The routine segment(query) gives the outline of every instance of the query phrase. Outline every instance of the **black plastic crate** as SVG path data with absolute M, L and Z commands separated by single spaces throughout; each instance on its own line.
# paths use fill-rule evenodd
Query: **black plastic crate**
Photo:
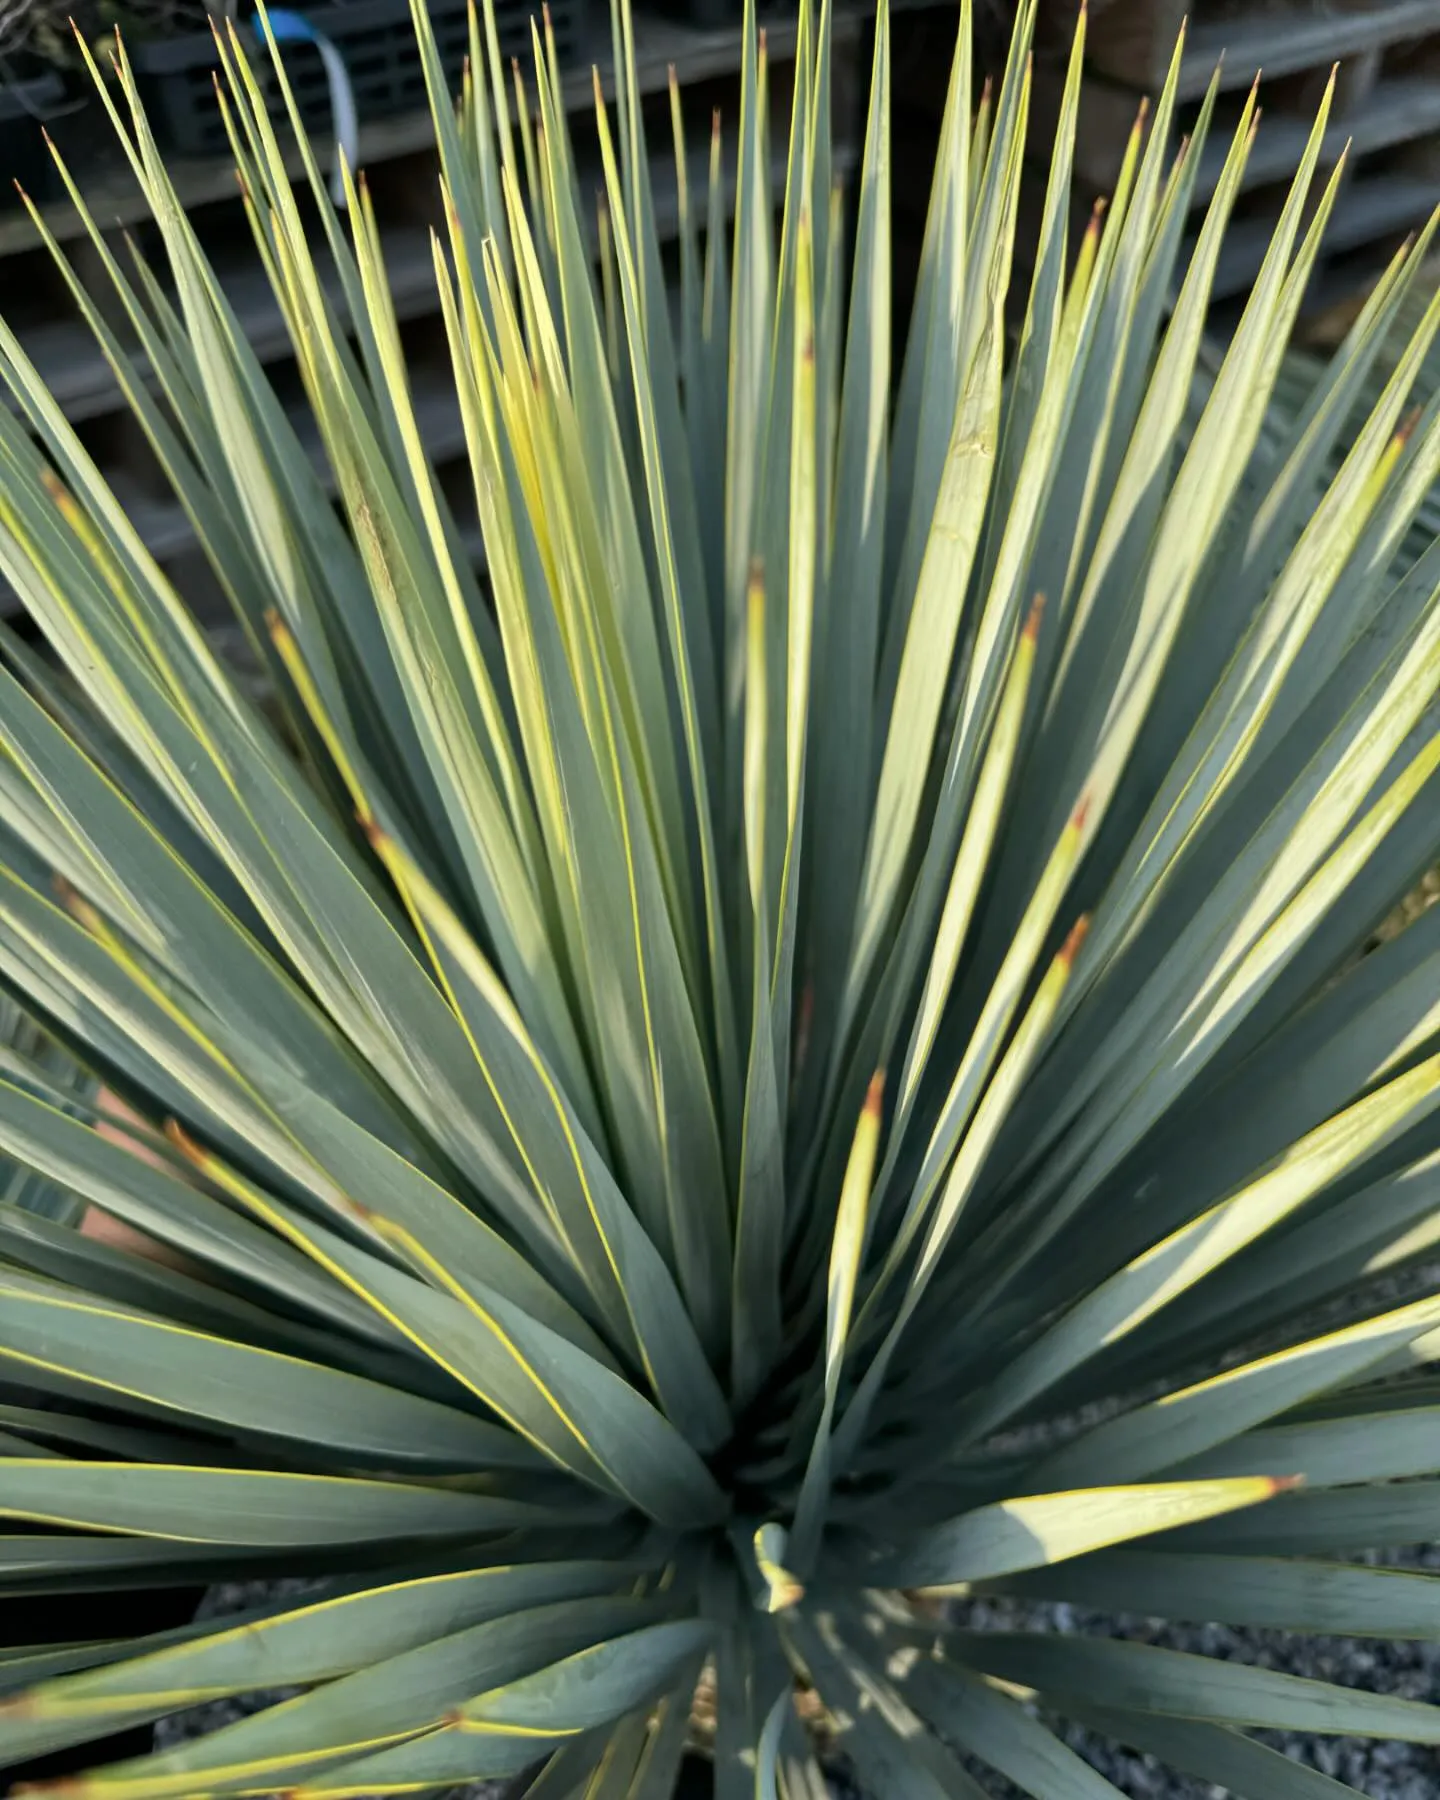
M 25 79 L 0 85 L 0 205 L 18 204 L 17 182 L 33 198 L 41 201 L 52 196 L 59 184 L 53 160 L 44 142 L 43 131 L 66 106 L 66 87 L 57 73 L 44 72 Z
M 427 93 L 408 0 L 354 0 L 302 9 L 316 30 L 335 43 L 347 66 L 360 125 L 425 108 Z M 230 149 L 213 87 L 218 56 L 210 31 L 129 46 L 152 127 L 163 146 L 184 156 L 229 158 Z M 329 84 L 318 48 L 303 42 L 283 46 L 284 65 L 306 129 L 323 138 L 332 121 Z M 428 9 L 439 54 L 452 88 L 458 87 L 469 44 L 467 0 L 430 0 Z M 530 17 L 539 13 L 541 0 L 497 0 L 496 13 L 502 56 L 530 62 Z M 583 53 L 586 0 L 551 0 L 550 12 L 559 56 L 568 61 Z M 284 118 L 284 106 L 269 61 L 269 49 L 257 41 L 252 58 L 275 119 Z M 242 33 L 254 31 L 249 19 L 240 26 Z

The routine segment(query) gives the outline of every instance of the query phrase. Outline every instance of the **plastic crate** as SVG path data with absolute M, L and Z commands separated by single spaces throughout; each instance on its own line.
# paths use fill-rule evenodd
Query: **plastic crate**
M 0 205 L 18 204 L 17 182 L 35 200 L 46 200 L 57 191 L 59 183 L 53 160 L 44 142 L 43 127 L 64 108 L 66 96 L 65 85 L 57 73 L 44 72 L 27 79 L 0 85 Z
M 316 29 L 335 44 L 347 65 L 360 125 L 426 108 L 427 93 L 408 0 L 355 0 L 303 9 Z M 213 87 L 218 55 L 209 29 L 171 39 L 135 44 L 129 48 L 152 128 L 163 146 L 183 156 L 229 158 L 230 149 Z M 302 43 L 284 46 L 284 65 L 307 131 L 323 137 L 332 121 L 329 85 L 318 49 Z M 453 88 L 458 87 L 469 44 L 467 0 L 431 0 L 428 9 L 440 58 Z M 529 62 L 531 14 L 539 15 L 539 0 L 496 0 L 501 55 Z M 584 50 L 585 0 L 551 0 L 550 12 L 559 55 L 568 61 Z M 254 59 L 273 117 L 284 118 L 284 108 L 265 48 L 258 46 Z

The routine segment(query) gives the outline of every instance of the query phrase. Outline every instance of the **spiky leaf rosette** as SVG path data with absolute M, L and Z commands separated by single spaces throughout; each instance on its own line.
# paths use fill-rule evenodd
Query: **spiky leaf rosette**
M 184 1258 L 155 1265 L 58 1222 L 4 1220 L 0 1337 L 7 1376 L 55 1400 L 5 1417 L 0 1583 L 12 1595 L 303 1572 L 315 1593 L 157 1639 L 4 1652 L 0 1753 L 11 1762 L 220 1696 L 285 1685 L 299 1696 L 205 1737 L 67 1784 L 93 1797 L 385 1794 L 540 1768 L 532 1793 L 661 1799 L 672 1786 L 704 1669 L 720 1800 L 822 1792 L 811 1720 L 883 1800 L 974 1794 L 968 1752 L 1043 1800 L 1111 1794 L 1016 1695 L 1257 1800 L 1337 1791 L 1248 1734 L 1256 1726 L 1440 1742 L 1440 1709 L 1116 1640 L 974 1631 L 923 1596 L 1010 1592 L 1120 1611 L 1332 1633 L 1434 1635 L 1435 1580 L 1343 1558 L 1437 1535 L 1440 1299 L 1326 1304 L 1425 1255 L 1440 1223 L 1435 1026 L 1440 908 L 1363 959 L 1354 954 L 1439 846 L 1440 547 L 1395 579 L 1391 562 L 1440 468 L 1440 404 L 1403 416 L 1440 315 L 1432 302 L 1339 464 L 1331 460 L 1427 245 L 1398 258 L 1298 414 L 1262 436 L 1270 395 L 1341 172 L 1315 194 L 1323 111 L 1219 371 L 1201 366 L 1206 298 L 1253 136 L 1247 101 L 1196 241 L 1185 246 L 1197 155 L 1169 149 L 1173 82 L 1073 258 L 1066 245 L 1081 47 L 1075 47 L 1029 285 L 1013 274 L 1032 9 L 1022 6 L 1005 81 L 973 111 L 969 13 L 963 13 L 906 353 L 892 370 L 888 23 L 882 6 L 854 215 L 831 122 L 831 19 L 801 10 L 788 146 L 751 19 L 733 167 L 717 138 L 707 184 L 678 162 L 679 312 L 672 317 L 628 11 L 589 166 L 567 132 L 552 48 L 537 45 L 538 114 L 516 110 L 486 17 L 457 113 L 419 8 L 447 205 L 434 263 L 489 574 L 486 588 L 429 462 L 365 189 L 340 214 L 303 139 L 302 209 L 253 73 L 231 49 L 226 102 L 253 226 L 312 406 L 319 465 L 249 351 L 138 109 L 119 126 L 169 266 L 122 265 L 91 228 L 139 352 L 76 290 L 276 694 L 273 719 L 238 687 L 7 331 L 0 561 L 55 657 L 12 643 L 0 691 L 0 967 L 7 990 L 143 1121 L 131 1146 L 9 1068 L 0 1087 L 0 1151 Z

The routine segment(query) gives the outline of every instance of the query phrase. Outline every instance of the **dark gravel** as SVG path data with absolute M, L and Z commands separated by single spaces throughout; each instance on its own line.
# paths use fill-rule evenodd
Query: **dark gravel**
M 1047 1630 L 1098 1637 L 1118 1637 L 1433 1704 L 1440 1696 L 1440 1642 L 1298 1636 L 1276 1631 L 1242 1630 L 1207 1624 L 1178 1624 L 1121 1615 L 1110 1617 L 1062 1604 L 1050 1606 L 986 1600 L 965 1607 L 965 1624 L 975 1628 Z M 1440 1791 L 1440 1753 L 1434 1746 L 1308 1734 L 1257 1732 L 1255 1736 L 1298 1762 L 1357 1789 L 1375 1800 L 1435 1800 Z M 1230 1790 L 1171 1772 L 1159 1763 L 1057 1719 L 1047 1719 L 1068 1744 L 1133 1800 L 1227 1800 Z M 1386 1566 L 1440 1570 L 1440 1547 L 1384 1553 L 1369 1559 Z M 977 1768 L 976 1776 L 996 1800 L 1015 1800 L 1019 1790 Z M 1244 1800 L 1269 1800 L 1259 1793 Z
M 1109 1617 L 1065 1605 L 1020 1604 L 990 1598 L 964 1607 L 964 1623 L 975 1628 L 1050 1630 L 1093 1636 L 1115 1636 L 1430 1702 L 1440 1697 L 1440 1643 L 1293 1637 L 1280 1632 L 1235 1630 L 1213 1625 L 1179 1625 L 1125 1616 Z M 1429 1746 L 1310 1735 L 1260 1733 L 1262 1738 L 1299 1762 L 1354 1787 L 1375 1800 L 1435 1800 L 1440 1793 L 1440 1752 Z M 1226 1800 L 1228 1790 L 1172 1773 L 1154 1761 L 1054 1719 L 1048 1721 L 1077 1752 L 1133 1800 Z M 287 1697 L 284 1690 L 217 1702 L 161 1722 L 156 1729 L 157 1746 L 166 1748 Z M 306 1582 L 229 1584 L 212 1590 L 200 1612 L 217 1617 L 260 1604 L 278 1594 L 302 1594 Z M 1440 1571 L 1440 1548 L 1384 1554 L 1377 1562 Z M 979 1765 L 969 1765 L 978 1781 L 997 1800 L 1021 1800 L 1017 1789 Z M 442 1800 L 501 1800 L 507 1784 L 489 1782 L 451 1791 Z M 835 1800 L 865 1800 L 843 1767 L 831 1773 Z

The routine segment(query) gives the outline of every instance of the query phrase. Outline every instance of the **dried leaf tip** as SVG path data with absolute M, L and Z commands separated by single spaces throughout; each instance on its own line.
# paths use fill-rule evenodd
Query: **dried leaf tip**
M 283 649 L 293 646 L 295 642 L 293 633 L 278 609 L 272 606 L 265 609 L 263 617 L 266 630 L 276 648 Z
M 872 1076 L 868 1085 L 863 1108 L 863 1117 L 872 1122 L 878 1122 L 882 1110 L 886 1076 L 884 1069 L 877 1069 Z
M 1278 1476 L 1269 1478 L 1269 1487 L 1271 1495 L 1294 1491 L 1306 1486 L 1306 1477 L 1302 1474 L 1294 1474 L 1287 1476 Z
M 1058 965 L 1068 970 L 1074 963 L 1089 931 L 1091 920 L 1090 914 L 1082 914 L 1076 919 L 1059 952 L 1056 959 Z
M 1087 789 L 1081 796 L 1077 802 L 1070 819 L 1068 828 L 1075 833 L 1082 833 L 1087 825 L 1092 808 L 1092 796 Z
M 62 907 L 85 929 L 98 934 L 103 928 L 102 918 L 99 912 L 73 885 L 63 874 L 56 872 L 52 878 L 53 887 Z
M 201 1145 L 185 1129 L 173 1115 L 166 1118 L 163 1128 L 165 1137 L 177 1151 L 189 1161 L 202 1167 L 207 1160 L 207 1154 Z
M 1394 434 L 1393 442 L 1395 449 L 1402 449 L 1412 437 L 1422 417 L 1423 408 L 1417 405 L 1401 420 Z
M 1037 593 L 1032 600 L 1021 635 L 1023 642 L 1033 647 L 1037 640 L 1045 606 L 1045 596 L 1041 593 Z

